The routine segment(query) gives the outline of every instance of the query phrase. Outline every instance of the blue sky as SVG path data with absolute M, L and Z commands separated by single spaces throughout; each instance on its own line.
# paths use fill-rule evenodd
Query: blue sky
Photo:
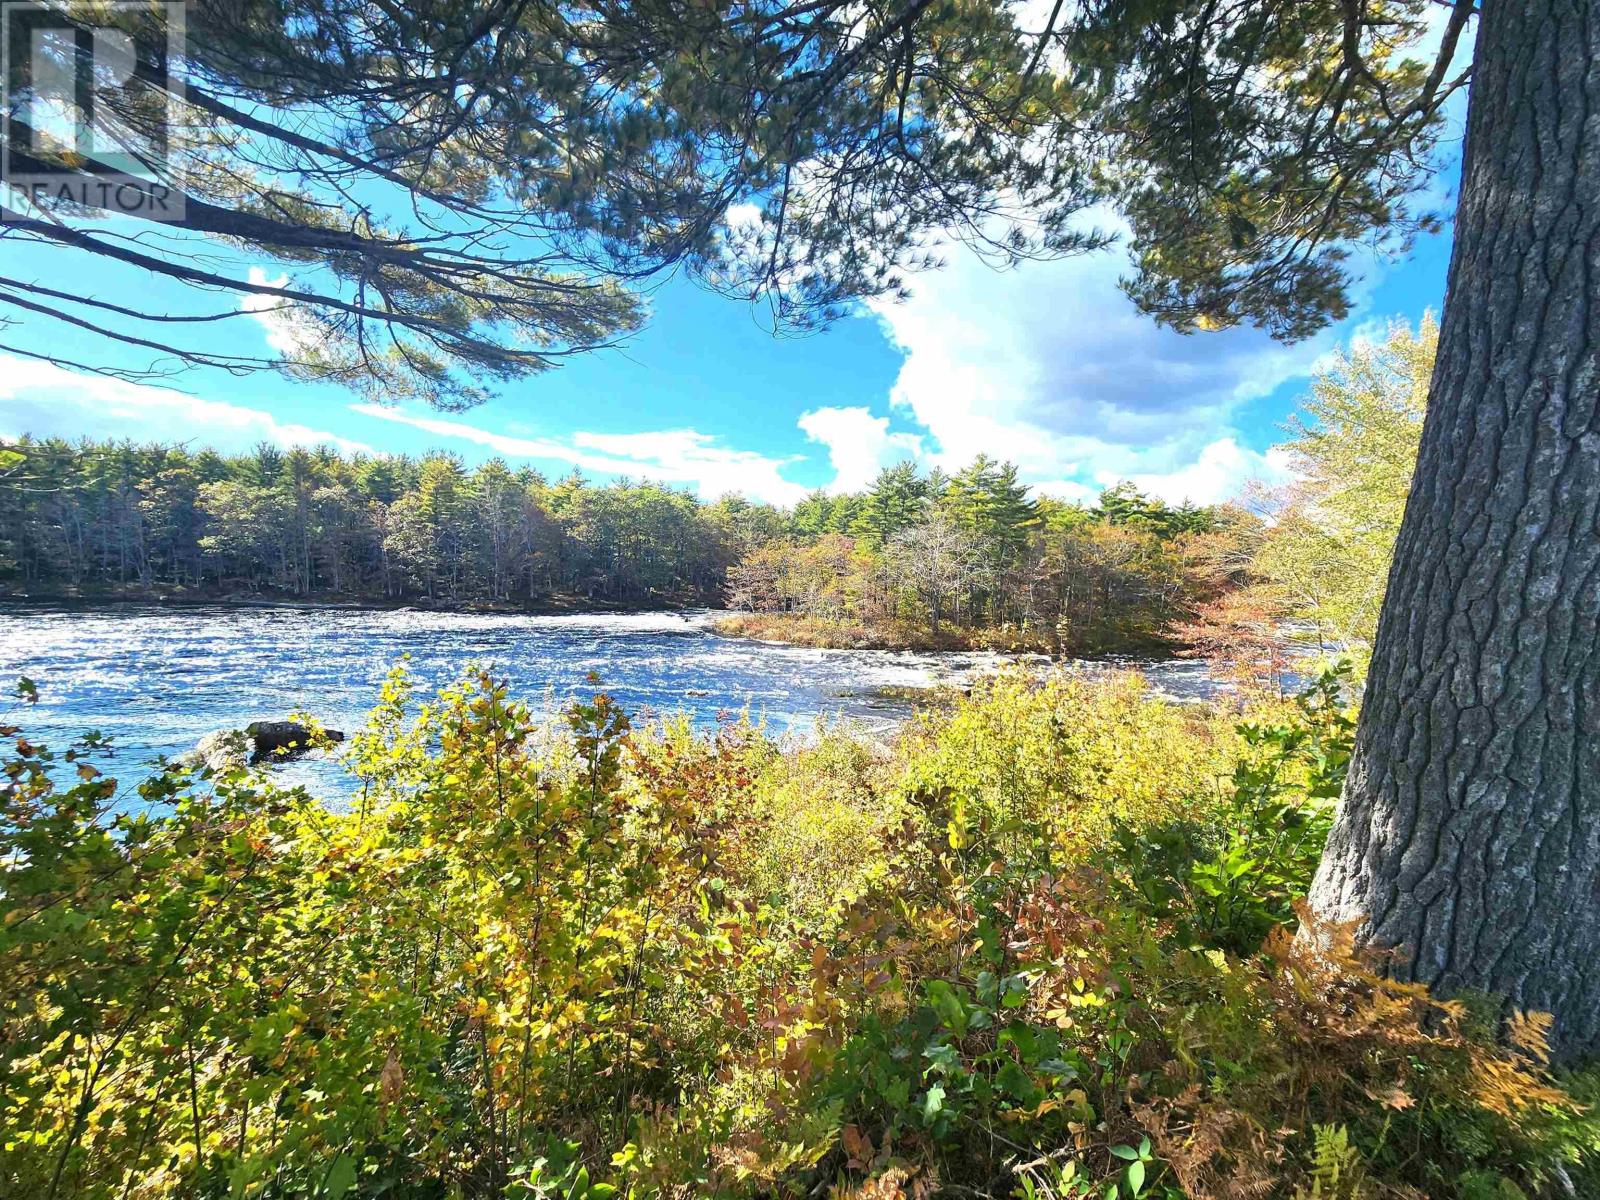
M 915 278 L 909 302 L 867 306 L 824 332 L 800 339 L 774 339 L 749 308 L 673 279 L 652 293 L 649 324 L 621 350 L 601 352 L 508 387 L 492 402 L 460 415 L 373 404 L 336 387 L 298 383 L 269 373 L 242 378 L 193 370 L 160 387 L 80 375 L 0 352 L 0 437 L 26 433 L 181 442 L 241 451 L 262 440 L 411 453 L 448 448 L 472 463 L 494 454 L 560 476 L 576 466 L 598 481 L 622 474 L 677 483 L 710 498 L 732 489 L 769 502 L 791 503 L 811 488 L 858 489 L 881 467 L 908 457 L 954 470 L 980 452 L 1019 463 L 1024 478 L 1043 493 L 1082 499 L 1125 477 L 1174 502 L 1224 500 L 1251 477 L 1274 477 L 1282 458 L 1270 452 L 1320 356 L 1392 318 L 1411 321 L 1443 303 L 1449 232 L 1421 239 L 1404 263 L 1361 262 L 1352 317 L 1306 343 L 1287 348 L 1250 329 L 1182 337 L 1138 314 L 1115 286 L 1126 262 L 1120 250 L 997 273 L 958 246 L 947 249 L 944 269 Z M 192 311 L 211 302 L 175 284 L 111 270 L 67 251 L 0 243 L 0 272 L 76 289 L 96 298 Z M 0 342 L 97 362 L 139 362 L 40 317 L 0 330 Z M 219 350 L 268 354 L 275 331 L 268 321 L 249 317 L 219 325 Z M 1435 181 L 1434 197 L 1448 210 L 1454 187 L 1453 169 Z

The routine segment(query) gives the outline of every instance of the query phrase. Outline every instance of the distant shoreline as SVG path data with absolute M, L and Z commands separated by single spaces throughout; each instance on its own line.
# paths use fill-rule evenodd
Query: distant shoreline
M 1178 647 L 1158 642 L 1072 654 L 1053 650 L 1041 636 L 1018 636 L 1018 631 L 968 630 L 946 625 L 936 636 L 928 628 L 808 619 L 795 614 L 732 612 L 689 598 L 653 598 L 648 601 L 593 600 L 583 596 L 554 596 L 529 604 L 411 597 L 386 599 L 327 596 L 298 597 L 263 594 L 169 592 L 158 589 L 129 588 L 84 592 L 60 591 L 28 592 L 0 589 L 0 610 L 100 608 L 130 604 L 155 608 L 223 608 L 320 612 L 413 612 L 542 616 L 670 614 L 707 613 L 703 629 L 721 638 L 803 648 L 861 650 L 895 653 L 994 653 L 1004 655 L 1035 655 L 1054 660 L 1130 657 L 1158 662 L 1180 658 Z
M 1122 645 L 1072 649 L 1052 644 L 1047 634 L 1010 627 L 983 627 L 972 629 L 946 624 L 936 632 L 928 626 L 902 623 L 880 623 L 822 619 L 794 613 L 731 612 L 710 622 L 709 628 L 720 636 L 811 648 L 871 650 L 930 653 L 987 652 L 1014 655 L 1039 655 L 1053 659 L 1135 657 L 1163 660 L 1178 657 L 1181 647 L 1159 639 L 1142 639 Z
M 429 599 L 425 597 L 369 598 L 197 592 L 139 588 L 101 590 L 25 592 L 0 588 L 0 609 L 91 609 L 134 604 L 156 608 L 224 608 L 325 612 L 414 612 L 540 616 L 710 613 L 703 627 L 717 637 L 805 648 L 867 650 L 895 653 L 992 653 L 1069 659 L 1080 656 L 1054 651 L 1041 636 L 1018 636 L 1018 631 L 970 630 L 946 625 L 937 635 L 927 628 L 808 619 L 795 614 L 732 612 L 689 598 L 653 598 L 647 601 L 592 600 L 584 596 L 552 596 L 535 603 Z M 1138 656 L 1158 661 L 1177 657 L 1173 645 L 1146 642 L 1140 645 L 1085 653 L 1084 657 Z
M 511 615 L 570 615 L 583 614 L 677 612 L 715 607 L 686 598 L 653 598 L 647 601 L 628 601 L 577 596 L 554 596 L 532 603 L 430 599 L 426 597 L 366 598 L 194 592 L 168 592 L 157 589 L 134 588 L 86 591 L 39 591 L 0 590 L 0 607 L 85 607 L 131 604 L 159 607 L 205 607 L 262 608 L 316 611 L 358 611 L 389 612 L 407 610 L 428 612 L 501 613 Z

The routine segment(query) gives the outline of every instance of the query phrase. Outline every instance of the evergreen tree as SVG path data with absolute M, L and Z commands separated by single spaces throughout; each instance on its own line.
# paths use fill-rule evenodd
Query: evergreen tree
M 855 514 L 851 530 L 864 544 L 873 549 L 881 548 L 897 533 L 922 521 L 926 516 L 928 496 L 927 482 L 919 476 L 915 464 L 906 461 L 880 471 L 872 487 L 862 498 L 859 511 Z
M 1016 465 L 999 463 L 985 455 L 979 455 L 969 466 L 956 474 L 944 490 L 941 505 L 965 531 L 990 553 L 997 563 L 1011 563 L 1020 557 L 1030 533 L 1039 523 L 1036 506 L 1028 496 L 1026 487 L 1019 482 Z

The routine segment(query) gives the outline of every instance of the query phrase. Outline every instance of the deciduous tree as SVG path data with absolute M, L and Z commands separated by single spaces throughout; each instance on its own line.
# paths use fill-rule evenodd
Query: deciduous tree
M 1311 392 L 1293 423 L 1294 435 L 1287 444 L 1296 479 L 1265 496 L 1273 521 L 1262 529 L 1249 568 L 1284 616 L 1319 650 L 1352 657 L 1363 667 L 1369 654 L 1413 474 L 1439 332 L 1430 315 L 1415 334 L 1402 323 L 1393 324 L 1382 342 L 1358 340 L 1348 352 L 1339 352 L 1313 378 Z
M 971 586 L 974 576 L 985 568 L 984 556 L 978 543 L 946 516 L 937 513 L 925 522 L 905 528 L 894 534 L 884 548 L 890 571 L 917 593 L 927 611 L 932 630 L 937 633 L 953 599 L 957 599 Z

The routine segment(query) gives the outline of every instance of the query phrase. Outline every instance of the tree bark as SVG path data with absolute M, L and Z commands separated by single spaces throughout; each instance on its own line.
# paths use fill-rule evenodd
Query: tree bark
M 1600 475 L 1600 0 L 1488 0 L 1481 20 L 1448 291 L 1415 481 L 1398 539 L 1343 805 L 1312 891 L 1312 905 L 1322 916 L 1358 923 L 1364 942 L 1397 949 L 1393 970 L 1446 994 L 1478 988 L 1512 1006 L 1554 1013 L 1556 1052 L 1568 1060 L 1600 1051 Z

